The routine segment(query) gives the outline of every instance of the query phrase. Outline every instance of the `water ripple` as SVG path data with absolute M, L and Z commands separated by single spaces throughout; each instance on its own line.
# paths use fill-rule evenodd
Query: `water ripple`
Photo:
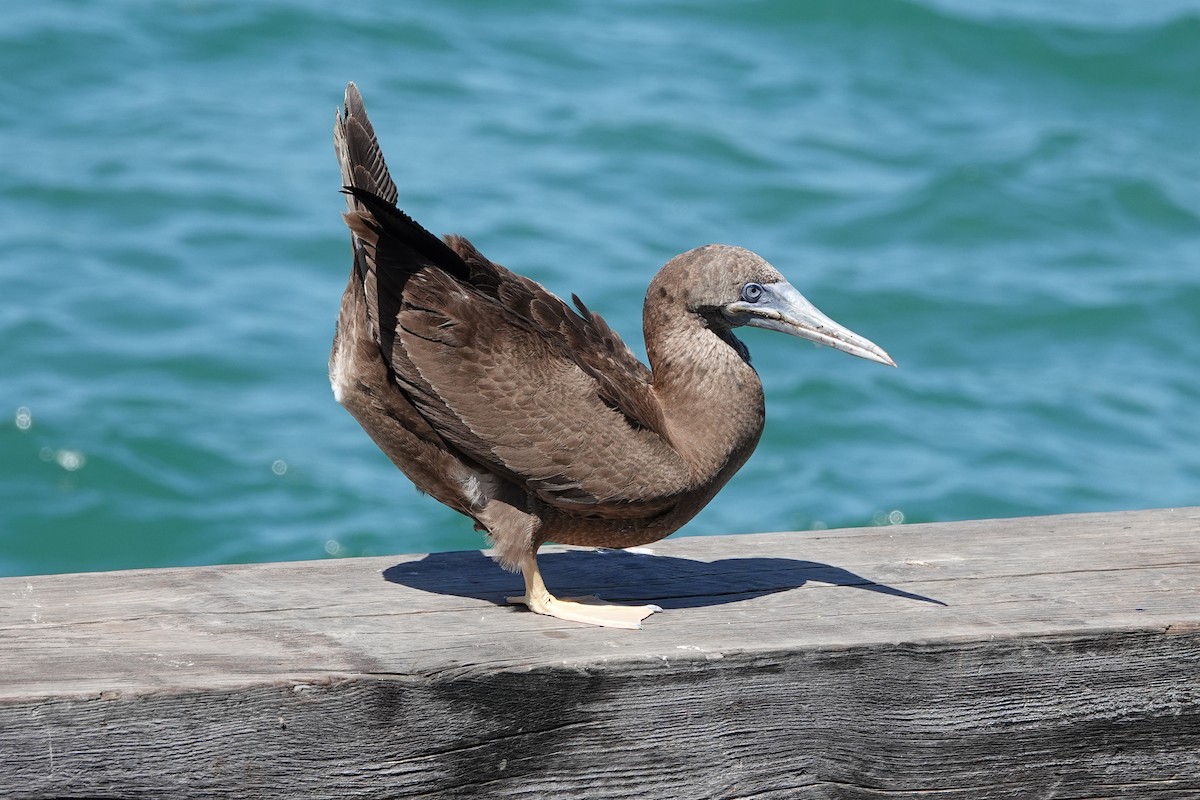
M 653 270 L 678 251 L 715 240 L 748 245 L 773 261 L 826 312 L 884 345 L 902 366 L 889 371 L 755 330 L 745 335 L 768 392 L 768 426 L 756 457 L 687 531 L 705 533 L 872 524 L 1200 503 L 1200 380 L 1200 168 L 1193 141 L 1200 126 L 1200 5 L 1182 0 L 1154 3 L 924 0 L 651 4 L 454 1 L 437 5 L 183 2 L 163 6 L 45 3 L 14 6 L 0 35 L 0 214 L 6 300 L 0 308 L 0 573 L 323 557 L 479 546 L 469 523 L 414 491 L 333 401 L 323 373 L 348 254 L 329 136 L 334 108 L 347 79 L 362 85 L 409 211 L 433 230 L 466 233 L 492 257 L 589 303 L 639 349 L 640 300 Z

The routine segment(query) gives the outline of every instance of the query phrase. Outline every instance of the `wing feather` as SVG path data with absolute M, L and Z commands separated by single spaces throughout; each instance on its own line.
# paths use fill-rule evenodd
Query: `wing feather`
M 351 83 L 335 127 L 335 142 L 348 203 L 345 219 L 352 232 L 355 268 L 362 285 L 368 325 L 397 386 L 434 433 L 466 459 L 521 485 L 548 504 L 580 513 L 609 517 L 640 516 L 669 507 L 688 482 L 687 467 L 671 445 L 649 371 L 602 318 L 575 298 L 578 313 L 543 287 L 488 260 L 462 236 L 436 237 L 394 206 L 397 194 L 357 88 Z
M 631 426 L 625 416 L 604 401 L 594 378 L 533 320 L 513 314 L 495 299 L 479 295 L 440 272 L 428 270 L 411 278 L 396 337 L 417 375 L 397 376 L 421 413 L 445 438 L 477 461 L 522 484 L 548 504 L 564 508 L 586 507 L 600 515 L 621 516 L 624 509 L 644 515 L 648 504 L 665 508 L 672 502 L 673 486 L 683 491 L 688 481 L 687 467 L 663 438 L 648 429 Z

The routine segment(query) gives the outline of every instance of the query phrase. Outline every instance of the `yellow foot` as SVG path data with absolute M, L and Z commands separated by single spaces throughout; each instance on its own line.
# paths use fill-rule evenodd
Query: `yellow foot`
M 575 598 L 557 598 L 546 592 L 539 592 L 531 602 L 528 595 L 516 596 L 507 598 L 509 603 L 526 605 L 531 611 L 570 621 L 600 626 L 630 629 L 642 629 L 641 621 L 656 612 L 662 611 L 661 607 L 654 605 L 630 606 L 605 604 L 594 596 Z
M 526 605 L 531 611 L 570 621 L 600 626 L 630 629 L 640 629 L 642 620 L 656 612 L 663 611 L 656 605 L 626 606 L 605 604 L 596 597 L 570 598 L 559 599 L 553 596 L 546 587 L 541 577 L 534 552 L 530 552 L 522 559 L 520 567 L 524 577 L 526 592 L 523 596 L 507 598 L 509 603 Z

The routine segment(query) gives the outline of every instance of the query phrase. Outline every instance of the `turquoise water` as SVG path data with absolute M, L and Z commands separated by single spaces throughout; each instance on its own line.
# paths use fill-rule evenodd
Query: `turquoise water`
M 144 1 L 16 4 L 4 12 L 0 43 L 0 574 L 315 558 L 480 547 L 468 521 L 417 494 L 331 397 L 324 366 L 349 259 L 329 131 L 346 80 L 359 82 L 409 212 L 434 231 L 466 234 L 489 256 L 565 294 L 575 291 L 640 349 L 640 300 L 651 274 L 674 253 L 711 241 L 744 244 L 769 259 L 828 314 L 884 346 L 901 365 L 895 371 L 759 330 L 745 335 L 767 389 L 768 427 L 755 458 L 685 533 L 709 534 L 1200 504 L 1200 2 L 769 2 L 253 3 Z

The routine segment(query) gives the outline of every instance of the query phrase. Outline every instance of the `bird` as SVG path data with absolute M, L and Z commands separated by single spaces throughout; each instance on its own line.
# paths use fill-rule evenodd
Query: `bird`
M 778 331 L 881 364 L 896 366 L 885 350 L 825 316 L 763 258 L 742 247 L 710 243 L 673 257 L 653 277 L 643 301 L 643 329 L 648 365 L 643 364 L 605 320 L 572 294 L 573 308 L 538 283 L 490 261 L 460 234 L 437 238 L 397 207 L 398 194 L 357 86 L 351 81 L 335 117 L 334 142 L 341 175 L 353 256 L 348 283 L 342 297 L 328 369 L 333 393 L 375 443 L 420 491 L 470 518 L 489 541 L 498 565 L 524 576 L 525 593 L 506 599 L 540 614 L 590 625 L 635 629 L 659 606 L 607 604 L 595 597 L 561 598 L 548 591 L 538 567 L 537 552 L 546 542 L 602 548 L 629 548 L 661 540 L 691 520 L 744 464 L 758 443 L 765 421 L 764 391 L 745 344 L 733 332 L 742 325 Z

